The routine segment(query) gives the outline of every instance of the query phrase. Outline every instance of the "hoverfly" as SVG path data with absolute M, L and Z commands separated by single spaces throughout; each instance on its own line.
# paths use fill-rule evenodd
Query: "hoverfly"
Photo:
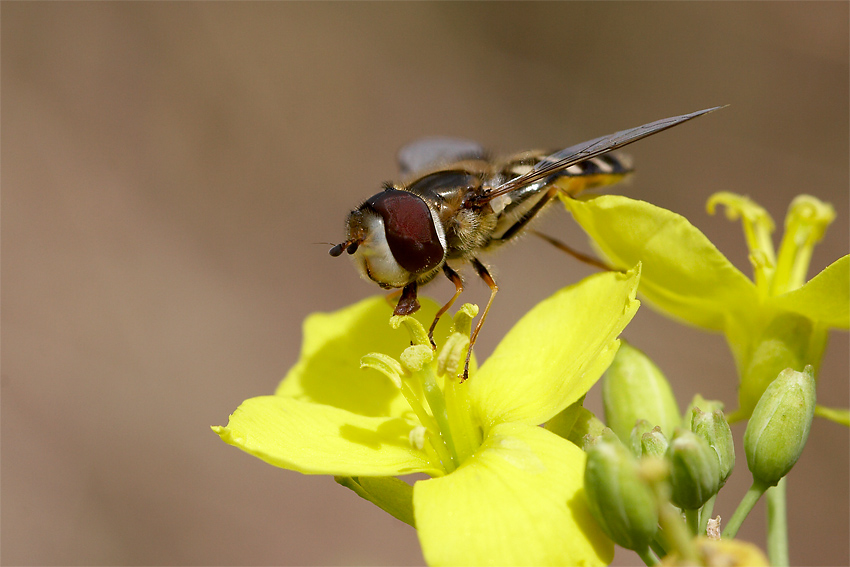
M 348 215 L 346 240 L 330 249 L 330 255 L 336 257 L 346 251 L 352 256 L 362 275 L 385 289 L 402 289 L 394 314 L 407 315 L 418 311 L 417 288 L 433 279 L 441 272 L 456 286 L 455 294 L 438 311 L 429 330 L 431 341 L 438 320 L 452 305 L 463 290 L 463 280 L 448 262 L 469 262 L 490 289 L 489 300 L 471 335 L 462 380 L 467 379 L 470 354 L 499 287 L 478 257 L 480 252 L 488 251 L 517 236 L 540 211 L 560 192 L 573 196 L 584 189 L 616 183 L 632 172 L 630 164 L 608 152 L 720 108 L 716 107 L 684 115 L 664 119 L 572 146 L 555 153 L 528 151 L 503 160 L 491 161 L 481 147 L 470 141 L 449 139 L 426 139 L 404 147 L 399 154 L 400 169 L 406 180 L 398 183 L 386 183 L 383 190 L 367 200 Z

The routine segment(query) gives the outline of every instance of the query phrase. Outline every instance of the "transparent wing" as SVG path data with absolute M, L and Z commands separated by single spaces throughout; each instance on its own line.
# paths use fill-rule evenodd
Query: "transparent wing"
M 411 174 L 445 164 L 468 159 L 483 159 L 486 154 L 483 148 L 475 142 L 468 140 L 444 137 L 430 137 L 417 140 L 403 147 L 398 153 L 398 161 L 400 170 L 403 175 Z
M 482 204 L 494 198 L 548 177 L 571 166 L 586 160 L 609 152 L 702 115 L 724 107 L 719 106 L 688 114 L 664 119 L 572 146 L 544 158 L 529 172 L 504 183 L 477 198 L 475 203 Z

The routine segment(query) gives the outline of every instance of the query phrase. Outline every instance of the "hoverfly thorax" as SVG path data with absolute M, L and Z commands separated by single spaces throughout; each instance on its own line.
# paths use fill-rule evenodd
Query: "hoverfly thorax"
M 421 197 L 410 192 L 393 188 L 388 188 L 369 199 L 349 214 L 347 221 L 347 241 L 336 246 L 332 252 L 339 256 L 344 248 L 352 255 L 358 268 L 364 276 L 385 288 L 396 288 L 404 286 L 431 272 L 435 272 L 444 261 L 446 253 L 445 233 L 436 212 Z

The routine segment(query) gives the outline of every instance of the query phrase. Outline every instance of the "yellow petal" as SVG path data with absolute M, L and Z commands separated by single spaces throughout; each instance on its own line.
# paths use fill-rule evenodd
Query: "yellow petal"
M 585 394 L 607 368 L 618 347 L 617 337 L 636 312 L 639 302 L 634 299 L 639 277 L 637 269 L 628 273 L 610 272 L 595 275 L 560 291 L 539 304 L 516 324 L 477 373 L 469 380 L 470 396 L 483 425 L 511 421 L 538 424 L 545 422 Z
M 336 408 L 297 400 L 281 396 L 264 396 L 245 400 L 232 415 L 226 427 L 213 427 L 214 431 L 227 443 L 237 447 L 272 465 L 309 474 L 327 474 L 343 476 L 394 476 L 420 472 L 434 475 L 442 473 L 428 459 L 425 453 L 412 447 L 409 440 L 412 425 L 401 418 L 367 417 Z
M 605 565 L 613 558 L 613 546 L 592 518 L 584 496 L 583 482 L 585 454 L 573 444 L 542 428 L 514 423 L 505 423 L 492 428 L 478 452 L 458 469 L 445 477 L 417 482 L 414 488 L 414 513 L 425 560 L 431 565 Z
M 275 394 L 332 406 L 367 416 L 400 416 L 410 408 L 390 379 L 372 369 L 360 369 L 360 358 L 369 353 L 381 353 L 396 357 L 410 344 L 407 333 L 392 329 L 389 324 L 393 309 L 384 297 L 373 297 L 332 313 L 314 313 L 304 321 L 304 339 L 300 358 L 277 388 Z M 422 308 L 415 316 L 426 325 L 430 325 L 437 308 L 433 301 L 421 298 Z M 442 341 L 448 333 L 449 322 L 445 316 L 435 332 L 435 339 Z
M 719 331 L 725 330 L 727 318 L 751 310 L 759 301 L 754 283 L 743 274 L 695 227 L 682 216 L 644 202 L 613 195 L 604 195 L 582 199 L 564 199 L 565 204 L 578 222 L 615 266 L 627 268 L 641 262 L 642 268 L 640 292 L 655 306 L 673 316 L 703 328 Z
M 770 304 L 780 309 L 797 313 L 817 322 L 823 323 L 833 328 L 846 329 L 850 328 L 850 256 L 844 256 L 829 266 L 801 287 L 782 295 L 769 300 Z

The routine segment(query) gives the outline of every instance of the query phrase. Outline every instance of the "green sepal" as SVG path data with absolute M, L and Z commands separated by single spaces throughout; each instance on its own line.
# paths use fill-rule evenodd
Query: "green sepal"
M 592 439 L 601 435 L 605 427 L 604 423 L 600 420 L 590 411 L 583 407 L 580 407 L 571 427 L 568 431 L 558 425 L 565 425 L 568 420 L 561 421 L 556 417 L 551 420 L 552 424 L 551 429 L 548 421 L 545 427 L 558 435 L 568 440 L 577 446 L 583 449 L 586 447 L 588 439 Z
M 753 337 L 753 346 L 748 358 L 748 364 L 740 370 L 742 377 L 738 393 L 739 407 L 735 413 L 735 418 L 748 417 L 769 384 L 787 367 L 801 372 L 805 366 L 813 361 L 820 361 L 826 344 L 826 330 L 823 326 L 814 324 L 811 320 L 795 313 L 785 312 L 774 317 L 759 337 Z
M 587 449 L 587 463 L 585 471 L 585 488 L 591 513 L 609 537 L 616 543 L 624 548 L 639 551 L 645 551 L 657 532 L 658 518 L 658 507 L 652 491 L 639 475 L 637 460 L 610 429 L 606 429 Z
M 624 443 L 628 443 L 632 431 L 638 420 L 643 419 L 649 423 L 647 431 L 656 425 L 669 435 L 680 422 L 679 410 L 670 385 L 661 371 L 643 352 L 633 347 L 624 340 L 609 368 L 605 373 L 602 383 L 602 396 L 606 422 Z
M 688 406 L 683 416 L 682 428 L 692 430 L 693 409 L 698 408 L 705 413 L 710 413 L 715 410 L 724 410 L 725 404 L 718 400 L 706 400 L 701 394 L 696 394 Z
M 658 427 L 644 419 L 638 419 L 635 425 L 632 429 L 629 436 L 628 445 L 635 457 L 640 457 L 642 453 L 642 449 L 641 448 L 643 435 L 652 431 L 654 427 Z
M 669 446 L 669 441 L 657 425 L 650 431 L 643 434 L 640 439 L 640 444 L 641 458 L 652 457 L 663 458 Z
M 353 491 L 362 498 L 371 502 L 397 519 L 415 528 L 415 521 L 413 513 L 413 487 L 395 477 L 357 477 L 337 476 L 333 478 L 337 483 Z
M 581 398 L 547 421 L 544 427 L 548 430 L 563 438 L 568 439 L 571 432 L 577 421 L 582 414 L 584 400 L 586 396 L 582 396 Z
M 692 410 L 692 417 L 691 430 L 705 440 L 718 457 L 719 467 L 719 489 L 724 486 L 734 467 L 735 463 L 734 443 L 731 430 L 721 410 L 715 410 L 710 413 L 703 412 L 698 406 Z

